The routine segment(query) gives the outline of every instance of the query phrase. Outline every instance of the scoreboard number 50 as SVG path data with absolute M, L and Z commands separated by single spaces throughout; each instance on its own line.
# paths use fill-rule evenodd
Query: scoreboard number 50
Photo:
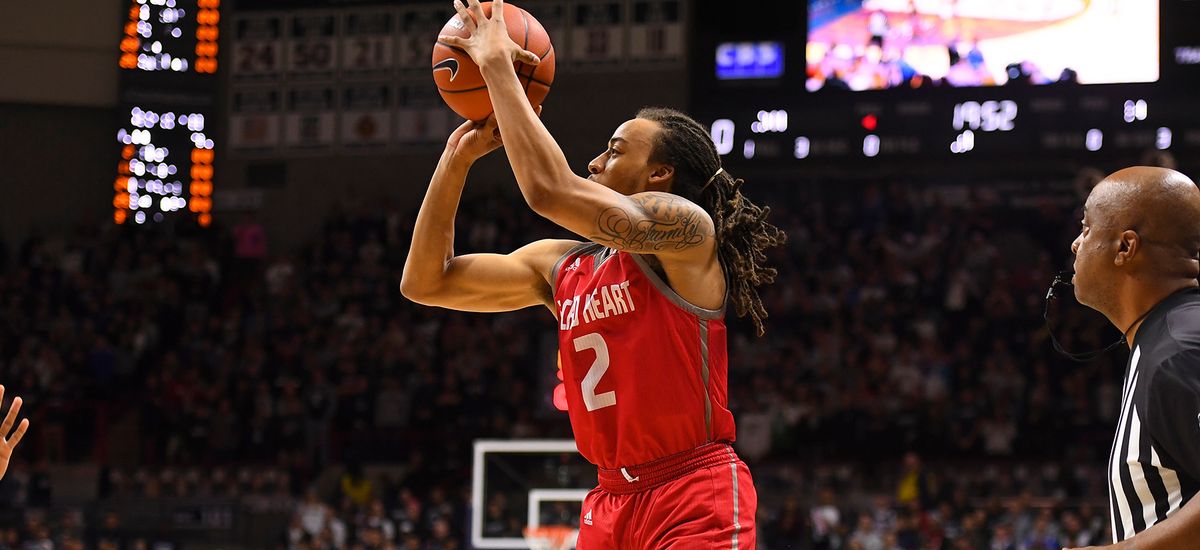
M 592 364 L 589 368 L 581 384 L 582 397 L 588 412 L 615 405 L 616 401 L 615 391 L 608 391 L 598 395 L 595 392 L 597 386 L 609 367 L 610 362 L 609 353 L 606 343 L 601 335 L 597 333 L 590 333 L 573 339 L 575 351 L 580 352 L 590 349 L 595 351 L 596 356 Z
M 299 70 L 312 69 L 319 70 L 332 68 L 333 46 L 328 42 L 303 42 L 294 44 L 292 52 L 293 54 L 293 68 Z

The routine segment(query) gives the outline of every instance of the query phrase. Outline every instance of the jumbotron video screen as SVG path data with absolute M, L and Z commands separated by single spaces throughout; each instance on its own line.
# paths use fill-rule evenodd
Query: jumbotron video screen
M 806 54 L 809 91 L 830 87 L 857 90 L 884 89 L 911 85 L 915 82 L 939 80 L 952 87 L 997 86 L 1012 82 L 1039 85 L 1062 82 L 1088 84 L 1153 82 L 1159 79 L 1159 11 L 1157 3 L 1140 0 L 885 0 L 850 1 L 810 0 Z

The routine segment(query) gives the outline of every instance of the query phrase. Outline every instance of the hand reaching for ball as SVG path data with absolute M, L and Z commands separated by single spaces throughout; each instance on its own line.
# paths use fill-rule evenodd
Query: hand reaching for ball
M 503 145 L 494 112 L 481 122 L 468 120 L 463 122 L 450 136 L 447 141 L 447 147 L 455 159 L 470 164 Z M 533 109 L 540 116 L 542 106 L 537 106 Z
M 462 49 L 480 66 L 496 63 L 512 64 L 514 61 L 532 65 L 540 64 L 540 59 L 536 54 L 520 47 L 510 36 L 504 18 L 504 0 L 494 0 L 489 18 L 478 0 L 468 0 L 468 6 L 464 6 L 460 0 L 454 0 L 455 8 L 470 33 L 468 37 L 445 35 L 439 36 L 438 41 Z
M 493 114 L 482 122 L 468 120 L 462 123 L 448 138 L 447 147 L 454 159 L 470 164 L 489 153 L 499 148 L 502 144 L 495 115 Z

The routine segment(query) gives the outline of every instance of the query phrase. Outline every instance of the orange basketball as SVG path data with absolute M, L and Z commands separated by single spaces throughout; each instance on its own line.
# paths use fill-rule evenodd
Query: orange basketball
M 489 94 L 479 68 L 463 50 L 438 41 L 433 48 L 433 76 L 443 99 L 455 112 L 467 119 L 478 121 L 485 119 L 493 112 Z M 555 60 L 553 48 L 547 32 L 535 18 L 524 10 L 509 3 L 504 3 L 504 19 L 510 36 L 517 45 L 539 56 L 541 64 L 534 66 L 519 62 L 514 63 L 518 78 L 533 106 L 541 105 L 549 91 L 555 72 Z M 467 37 L 471 34 L 460 16 L 456 15 L 448 21 L 441 31 L 440 35 Z M 482 2 L 482 8 L 487 17 L 491 16 L 492 2 Z

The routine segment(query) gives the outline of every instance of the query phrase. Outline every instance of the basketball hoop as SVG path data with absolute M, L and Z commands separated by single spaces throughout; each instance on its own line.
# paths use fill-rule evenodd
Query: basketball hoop
M 574 548 L 578 534 L 576 529 L 565 526 L 541 526 L 539 527 L 529 527 L 524 530 L 524 538 L 529 544 L 530 550 L 566 550 Z

